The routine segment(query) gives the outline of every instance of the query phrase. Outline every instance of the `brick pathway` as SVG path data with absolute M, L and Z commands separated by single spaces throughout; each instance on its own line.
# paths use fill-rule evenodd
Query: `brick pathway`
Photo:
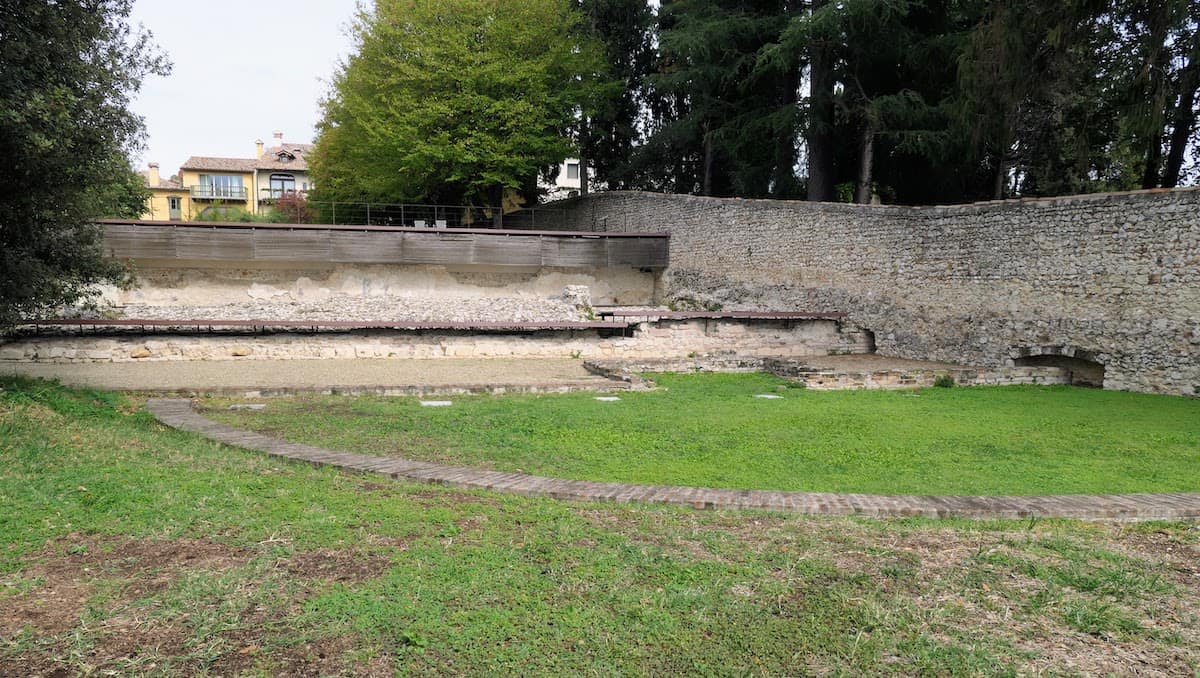
M 1200 519 L 1200 494 L 1057 495 L 1051 496 L 927 496 L 817 493 L 635 485 L 561 479 L 448 466 L 394 458 L 385 458 L 333 451 L 284 441 L 219 424 L 199 414 L 188 399 L 150 399 L 146 407 L 162 424 L 193 432 L 226 444 L 320 465 L 327 464 L 354 471 L 380 473 L 392 477 L 473 489 L 483 489 L 568 500 L 665 503 L 702 508 L 749 508 L 829 515 L 856 515 L 878 517 L 906 517 L 1023 518 L 1036 517 L 1108 520 Z

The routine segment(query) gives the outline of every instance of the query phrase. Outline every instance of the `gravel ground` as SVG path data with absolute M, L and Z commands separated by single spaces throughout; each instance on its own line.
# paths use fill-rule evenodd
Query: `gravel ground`
M 151 363 L 83 363 L 79 364 L 21 363 L 0 364 L 0 374 L 13 374 L 59 380 L 66 385 L 121 390 L 198 391 L 245 389 L 287 389 L 306 390 L 335 387 L 347 388 L 382 387 L 389 388 L 482 385 L 548 386 L 564 382 L 593 382 L 598 385 L 612 384 L 606 379 L 593 375 L 583 368 L 581 361 L 569 359 L 547 359 L 527 360 L 513 359 L 375 360 L 371 359 L 339 360 L 313 360 L 158 361 Z
M 395 320 L 433 322 L 538 322 L 583 321 L 588 319 L 585 313 L 570 302 L 561 299 L 509 297 L 497 298 L 445 297 L 397 298 L 393 297 L 338 297 L 330 300 L 309 302 L 258 302 L 204 306 L 156 306 L 131 304 L 117 309 L 123 318 L 175 320 L 200 319 L 245 320 L 271 320 L 388 321 Z

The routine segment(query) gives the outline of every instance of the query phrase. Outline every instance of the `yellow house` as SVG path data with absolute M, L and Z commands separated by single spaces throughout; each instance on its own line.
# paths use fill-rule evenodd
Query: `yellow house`
M 256 213 L 254 160 L 250 159 L 192 156 L 180 168 L 181 183 L 188 191 L 190 210 L 185 220 L 221 220 L 235 217 L 241 213 Z
M 262 140 L 256 142 L 255 158 L 238 158 L 191 156 L 181 167 L 178 179 L 161 180 L 158 163 L 150 163 L 148 171 L 143 173 L 151 193 L 143 215 L 144 219 L 189 221 L 198 220 L 232 220 L 245 213 L 259 214 L 270 208 L 279 198 L 291 195 L 304 195 L 311 187 L 304 155 L 311 151 L 312 145 L 283 142 L 282 133 L 275 132 L 275 146 L 266 149 Z
M 151 194 L 146 205 L 146 210 L 143 214 L 143 219 L 160 220 L 187 220 L 191 210 L 189 192 L 183 186 L 181 182 L 173 178 L 165 180 L 161 178 L 158 163 L 150 163 L 147 171 L 141 174 L 145 179 Z

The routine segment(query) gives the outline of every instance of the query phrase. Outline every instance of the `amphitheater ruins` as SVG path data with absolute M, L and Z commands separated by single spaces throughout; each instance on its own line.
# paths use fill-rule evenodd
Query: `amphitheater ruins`
M 636 192 L 596 193 L 554 204 L 563 218 L 538 230 L 416 228 L 411 225 L 292 225 L 103 221 L 109 255 L 133 261 L 139 282 L 133 290 L 106 290 L 107 313 L 31 320 L 0 341 L 0 364 L 303 359 L 579 358 L 610 375 L 629 373 L 621 365 L 680 368 L 765 367 L 820 387 L 919 385 L 938 370 L 832 376 L 821 364 L 824 355 L 867 354 L 951 364 L 960 383 L 1081 383 L 1126 390 L 1194 396 L 1200 394 L 1200 190 L 1179 189 L 930 207 L 881 206 L 709 198 Z

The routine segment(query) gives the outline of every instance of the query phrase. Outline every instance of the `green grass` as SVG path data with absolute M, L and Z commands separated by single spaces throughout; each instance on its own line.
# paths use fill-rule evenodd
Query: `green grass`
M 1157 672 L 1193 673 L 1200 665 L 1200 579 L 1195 575 L 1200 533 L 1190 524 L 1108 525 L 1055 521 L 872 521 L 744 512 L 702 512 L 672 507 L 593 505 L 444 489 L 292 463 L 219 445 L 154 423 L 135 399 L 26 381 L 0 382 L 0 674 L 342 674 L 489 675 L 519 671 L 531 675 L 990 675 Z
M 231 424 L 334 449 L 576 479 L 735 488 L 845 492 L 942 494 L 1014 494 L 1186 492 L 1200 491 L 1200 400 L 1066 387 L 988 387 L 891 391 L 821 392 L 788 388 L 785 381 L 763 374 L 656 375 L 659 391 L 622 394 L 620 402 L 597 402 L 591 394 L 457 397 L 450 408 L 422 408 L 415 398 L 308 397 L 270 400 L 265 411 L 226 411 L 227 400 L 210 401 L 208 415 Z M 783 395 L 778 401 L 751 397 L 761 392 Z

